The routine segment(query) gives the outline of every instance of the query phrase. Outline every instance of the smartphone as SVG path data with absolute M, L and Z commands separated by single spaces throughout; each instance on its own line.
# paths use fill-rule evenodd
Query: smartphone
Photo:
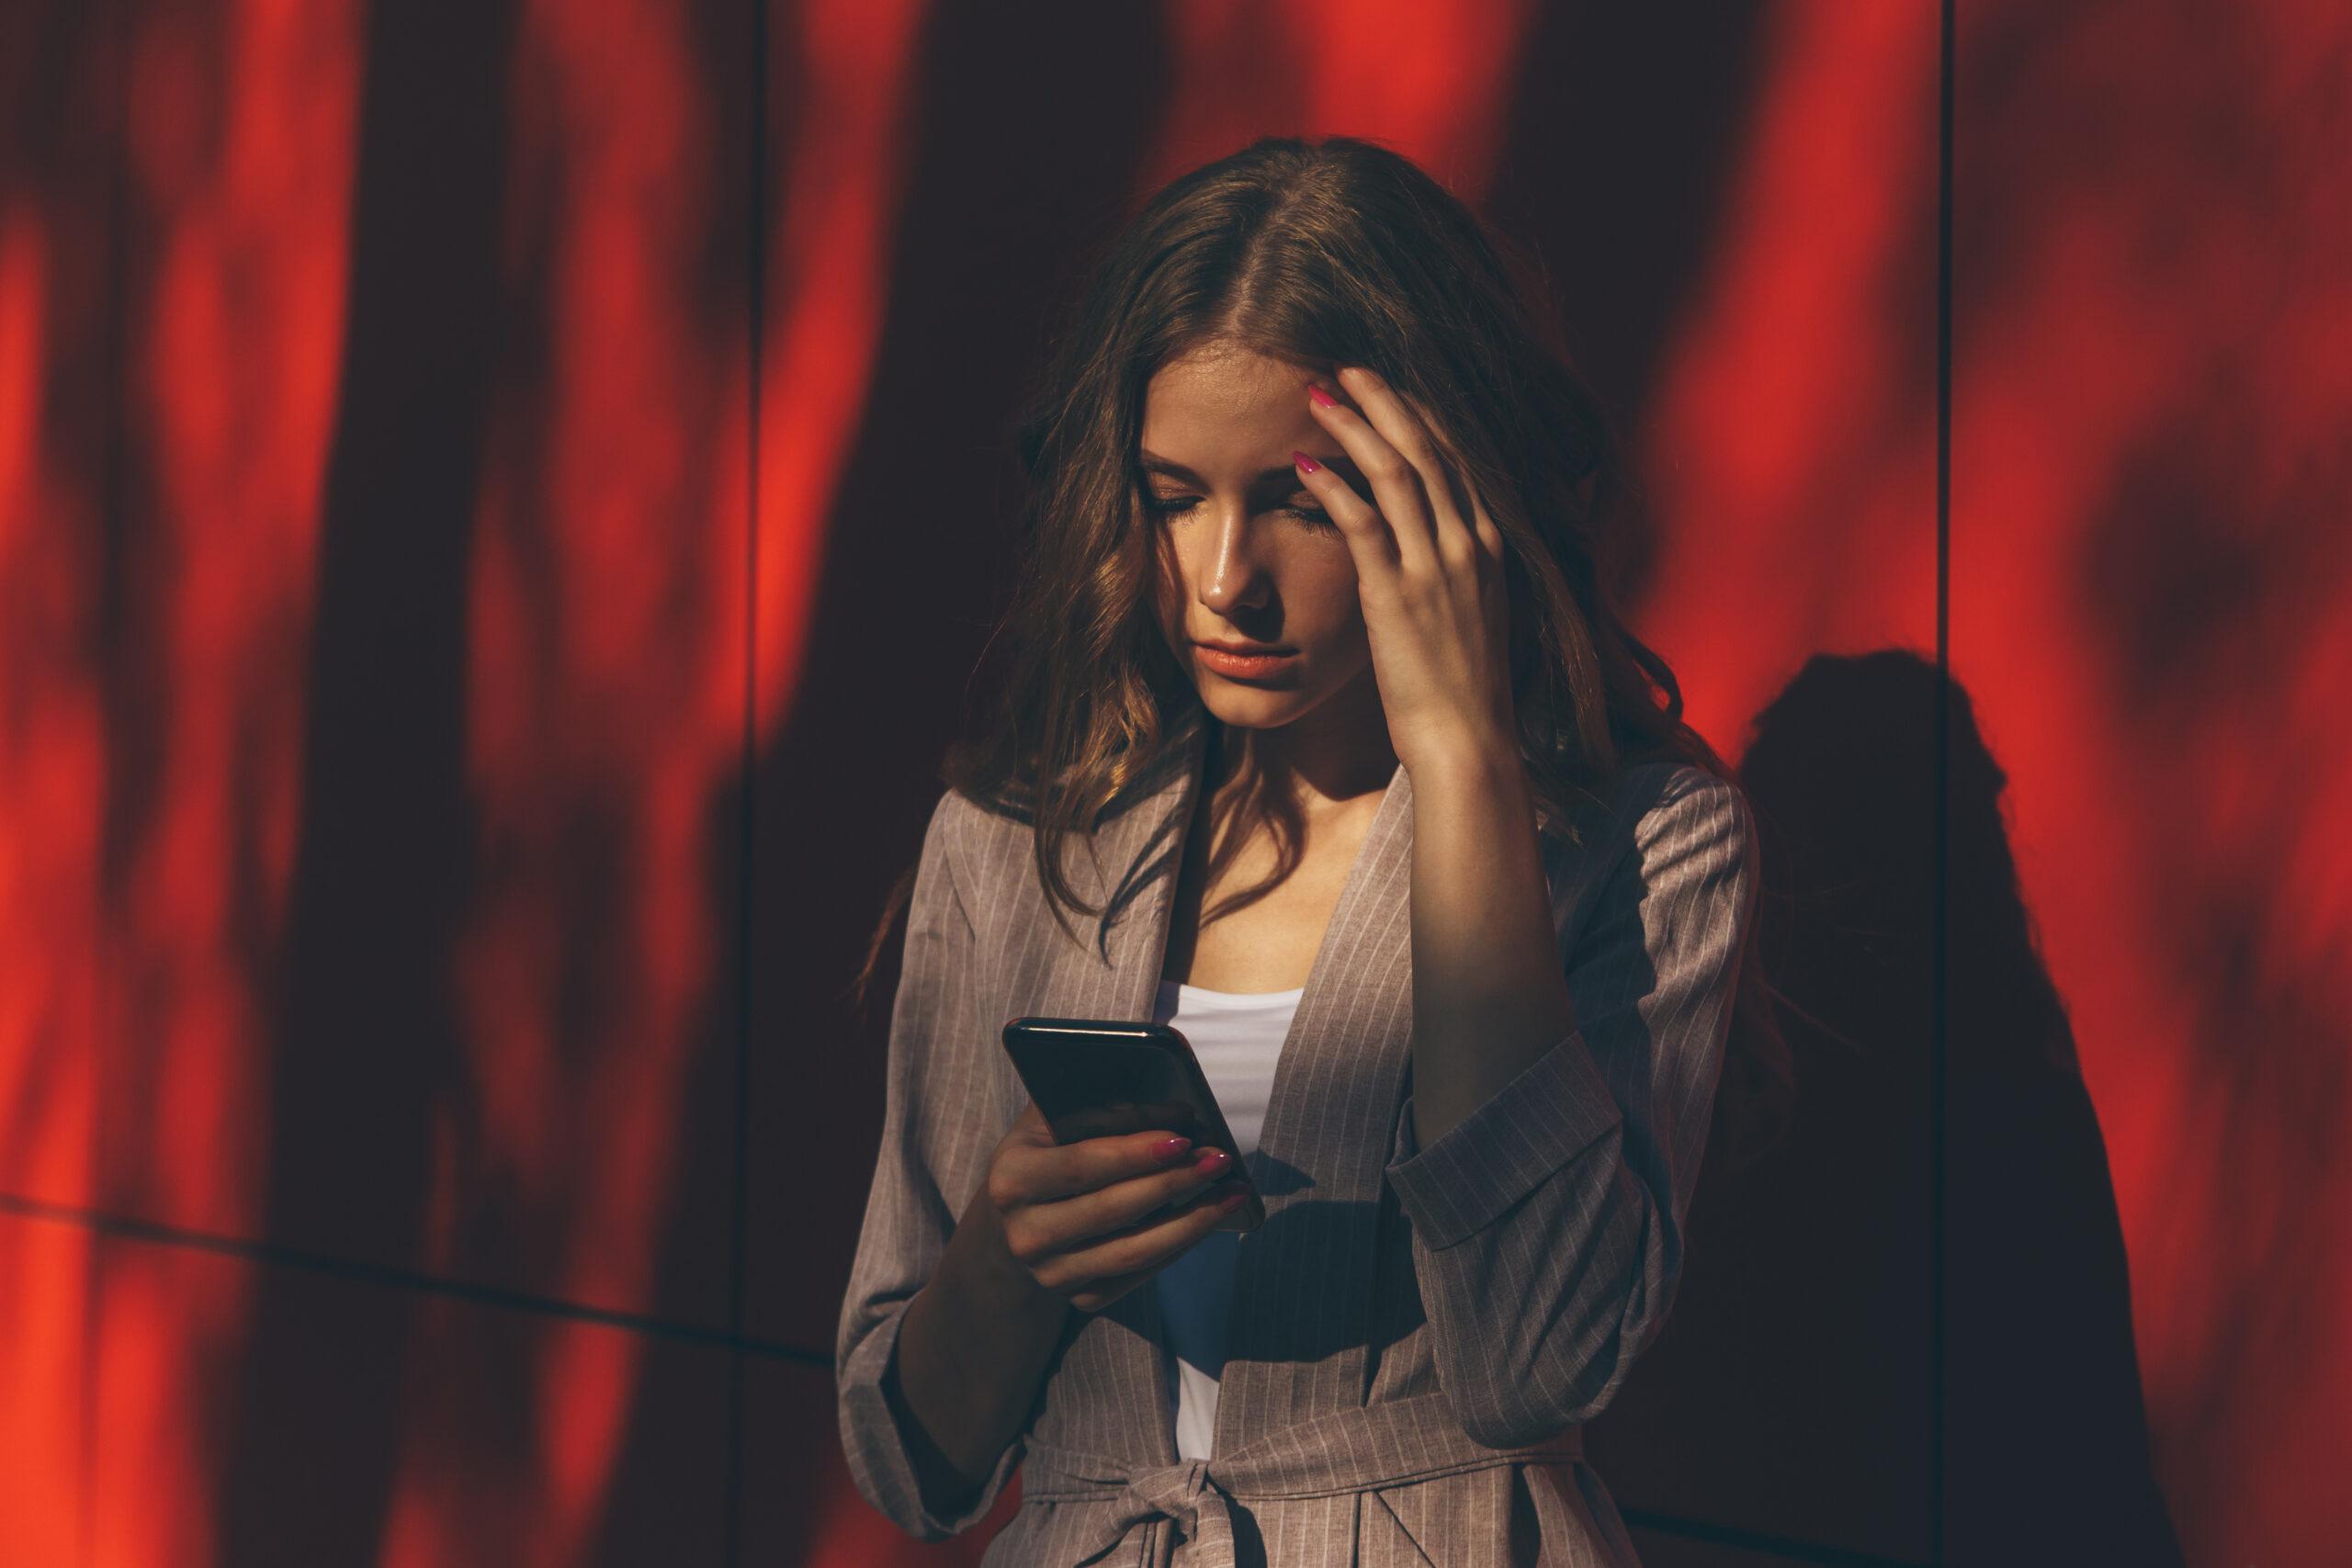
M 1221 1147 L 1232 1158 L 1226 1178 L 1241 1180 L 1246 1195 L 1243 1205 L 1219 1221 L 1216 1230 L 1246 1230 L 1264 1222 L 1264 1203 L 1248 1177 L 1246 1164 L 1188 1040 L 1171 1025 L 1113 1020 L 1024 1017 L 1004 1023 L 1003 1046 L 1058 1143 L 1161 1128 L 1192 1138 L 1194 1148 Z

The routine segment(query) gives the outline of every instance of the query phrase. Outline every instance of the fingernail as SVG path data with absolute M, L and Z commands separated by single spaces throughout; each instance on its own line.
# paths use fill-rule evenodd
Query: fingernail
M 1191 1145 L 1191 1139 L 1175 1135 L 1154 1145 L 1154 1152 L 1157 1156 L 1168 1163 L 1173 1164 L 1182 1157 Z
M 1230 1213 L 1241 1206 L 1246 1200 L 1246 1192 L 1236 1192 L 1221 1200 L 1216 1206 L 1219 1213 Z
M 1202 1150 L 1193 1168 L 1193 1175 L 1204 1177 L 1213 1174 L 1221 1168 L 1228 1157 L 1223 1150 L 1211 1147 Z
M 1337 400 L 1320 388 L 1318 384 L 1309 382 L 1307 389 L 1311 400 L 1318 406 L 1327 408 L 1339 407 Z
M 1291 454 L 1295 463 L 1303 471 L 1312 473 L 1319 470 L 1320 465 L 1302 452 L 1294 449 Z

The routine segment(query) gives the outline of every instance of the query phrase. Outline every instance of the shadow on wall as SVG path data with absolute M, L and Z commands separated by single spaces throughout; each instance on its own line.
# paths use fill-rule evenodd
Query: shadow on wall
M 1788 1138 L 1744 1171 L 1709 1163 L 1693 1197 L 1688 1266 L 1669 1323 L 1590 1432 L 1593 1461 L 1623 1507 L 1914 1562 L 1929 1560 L 1936 1358 L 1933 1354 L 1935 741 L 1938 671 L 1914 654 L 1884 650 L 1858 658 L 1816 656 L 1758 716 L 1741 773 L 1758 818 L 1764 863 L 1759 929 L 1795 1055 L 1799 1100 Z M 2068 1017 L 2037 951 L 2002 818 L 2005 775 L 1982 741 L 1964 690 L 1951 684 L 1943 1395 L 1945 1550 L 1954 1562 L 2177 1563 L 2182 1557 L 2151 1469 L 2123 1246 L 2101 1129 L 2078 1072 Z

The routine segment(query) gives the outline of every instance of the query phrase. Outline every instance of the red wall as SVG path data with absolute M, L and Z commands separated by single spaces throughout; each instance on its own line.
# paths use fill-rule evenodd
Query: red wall
M 0 26 L 0 1562 L 152 1564 L 975 1562 L 982 1537 L 919 1549 L 854 1495 L 834 1441 L 830 1342 L 880 1119 L 881 1029 L 841 999 L 884 887 L 910 858 L 1006 565 L 1007 413 L 1069 259 L 1137 192 L 1264 131 L 1348 131 L 1388 140 L 1537 245 L 1647 476 L 1637 615 L 1767 813 L 1771 942 L 1806 1090 L 1792 1140 L 1747 1174 L 1708 1168 L 1677 1316 L 1592 1438 L 1651 1562 L 2022 1561 L 1995 1528 L 2035 1507 L 2170 1522 L 2190 1563 L 2321 1563 L 2341 1546 L 2322 1486 L 2352 1461 L 2348 1233 L 2352 863 L 2328 807 L 2352 784 L 2348 420 L 2352 413 L 2352 27 L 2330 6 L 1956 5 L 1774 4 L 1665 17 L 1637 7 L 1323 4 L 1003 8 L 854 1 L 381 6 L 18 0 Z

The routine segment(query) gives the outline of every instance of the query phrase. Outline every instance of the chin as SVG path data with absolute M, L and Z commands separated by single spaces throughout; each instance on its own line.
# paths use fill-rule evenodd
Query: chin
M 1199 688 L 1204 708 L 1222 724 L 1234 728 L 1273 728 L 1293 721 L 1310 705 L 1298 692 L 1250 690 L 1229 686 L 1218 691 L 1204 686 Z

